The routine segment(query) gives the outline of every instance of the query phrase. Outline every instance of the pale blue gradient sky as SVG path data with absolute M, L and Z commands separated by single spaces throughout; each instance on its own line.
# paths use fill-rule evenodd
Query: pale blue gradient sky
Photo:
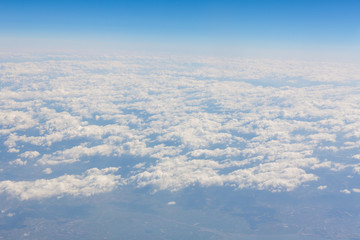
M 142 1 L 138 0 L 128 1 L 99 1 L 93 0 L 63 1 L 38 1 L 0 0 L 0 42 L 2 51 L 43 50 L 63 51 L 72 50 L 91 51 L 95 50 L 107 52 L 118 51 L 159 52 L 179 52 L 225 54 L 253 56 L 263 55 L 267 57 L 287 57 L 320 56 L 324 58 L 334 58 L 356 59 L 360 53 L 360 1 L 345 0 L 341 1 L 326 0 L 293 0 L 283 1 L 279 0 L 217 1 L 210 0 L 190 1 Z

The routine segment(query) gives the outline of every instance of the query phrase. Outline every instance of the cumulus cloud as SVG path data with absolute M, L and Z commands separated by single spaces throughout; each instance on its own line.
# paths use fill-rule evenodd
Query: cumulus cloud
M 79 158 L 83 156 L 92 156 L 97 154 L 102 155 L 109 156 L 112 152 L 113 151 L 112 146 L 106 145 L 100 145 L 89 148 L 85 146 L 76 146 L 72 148 L 61 151 L 58 151 L 50 155 L 51 154 L 44 154 L 37 162 L 43 165 L 47 164 L 48 165 L 56 165 L 62 163 L 71 163 L 79 161 Z
M 15 216 L 15 213 L 9 213 L 8 212 L 7 217 L 11 217 Z
M 38 157 L 40 154 L 38 151 L 27 151 L 19 155 L 20 157 L 25 158 L 32 158 L 30 159 Z
M 202 186 L 231 186 L 238 189 L 250 188 L 274 191 L 290 191 L 304 184 L 321 178 L 320 171 L 326 170 L 340 172 L 351 168 L 356 175 L 360 173 L 359 155 L 360 143 L 360 91 L 354 80 L 360 79 L 360 67 L 352 64 L 321 63 L 256 59 L 238 59 L 194 58 L 190 59 L 176 58 L 172 60 L 156 58 L 149 61 L 139 57 L 130 58 L 116 57 L 108 60 L 80 59 L 50 61 L 46 59 L 14 62 L 1 62 L 2 76 L 0 81 L 6 86 L 0 90 L 0 134 L 9 155 L 10 171 L 17 166 L 40 168 L 46 174 L 51 174 L 53 166 L 61 168 L 63 164 L 85 163 L 94 156 L 98 159 L 111 159 L 121 165 L 122 157 L 134 158 L 133 168 L 126 182 L 131 182 L 140 187 L 151 185 L 156 190 L 179 190 L 195 184 Z M 67 175 L 52 179 L 16 182 L 10 180 L 1 182 L 1 191 L 22 199 L 42 198 L 67 194 L 76 196 L 108 191 L 123 181 L 112 173 L 86 173 L 77 175 Z M 104 179 L 105 186 L 93 184 L 86 188 L 83 184 L 91 179 Z
M 351 191 L 347 189 L 344 189 L 342 190 L 339 191 L 345 194 L 351 194 Z
M 16 159 L 14 160 L 9 162 L 10 165 L 26 165 L 27 163 L 28 162 L 24 160 L 24 161 L 20 159 Z
M 94 168 L 87 170 L 83 175 L 66 175 L 51 179 L 40 179 L 33 181 L 0 181 L 0 192 L 5 192 L 11 196 L 22 200 L 39 199 L 57 196 L 69 195 L 76 196 L 87 196 L 110 191 L 122 184 L 121 176 L 113 174 L 119 169 L 112 167 L 110 168 L 100 169 Z
M 0 135 L 3 134 L 8 134 L 14 131 L 31 128 L 31 127 L 35 126 L 36 120 L 35 122 L 32 118 L 31 113 L 28 112 L 13 110 L 0 111 L 0 126 L 3 126 L 0 130 Z
M 42 171 L 47 174 L 51 174 L 52 173 L 52 169 L 51 168 L 47 168 Z
M 220 186 L 227 185 L 239 188 L 246 188 L 269 189 L 273 191 L 279 191 L 284 190 L 288 191 L 292 190 L 304 182 L 313 181 L 319 178 L 313 174 L 309 174 L 295 165 L 284 162 L 283 163 L 277 162 L 261 164 L 255 167 L 239 169 L 226 174 L 221 174 L 220 170 L 235 166 L 237 165 L 227 162 L 223 163 L 210 160 L 188 160 L 184 158 L 179 158 L 175 159 L 165 159 L 153 166 L 135 176 L 134 178 L 140 186 L 153 185 L 160 190 L 168 189 L 174 191 L 184 188 L 191 185 L 198 184 L 202 186 L 209 186 L 213 185 Z

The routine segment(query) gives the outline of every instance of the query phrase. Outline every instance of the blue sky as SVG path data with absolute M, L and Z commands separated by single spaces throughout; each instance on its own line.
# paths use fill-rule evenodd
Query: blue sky
M 85 48 L 100 47 L 106 45 L 110 48 L 143 47 L 177 49 L 177 48 L 231 50 L 281 52 L 330 52 L 357 55 L 360 51 L 360 1 L 345 0 L 341 1 L 322 0 L 310 1 L 305 0 L 299 1 L 294 0 L 282 1 L 262 0 L 242 1 L 158 1 L 153 0 L 147 1 L 134 0 L 130 1 L 98 1 L 94 0 L 62 1 L 13 1 L 0 0 L 0 31 L 3 44 L 2 49 L 26 46 L 35 48 L 37 41 L 42 48 L 61 46 L 81 45 Z

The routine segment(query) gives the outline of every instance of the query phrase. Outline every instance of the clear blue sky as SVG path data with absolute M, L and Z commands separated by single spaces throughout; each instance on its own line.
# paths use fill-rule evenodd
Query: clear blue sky
M 284 0 L 242 0 L 234 1 L 226 0 L 220 1 L 206 0 L 159 1 L 152 0 L 146 1 L 134 0 L 130 1 L 84 0 L 59 0 L 38 1 L 0 0 L 0 43 L 3 43 L 1 49 L 26 46 L 30 43 L 34 44 L 39 41 L 43 47 L 56 48 L 56 41 L 66 42 L 69 46 L 76 43 L 91 48 L 95 46 L 107 45 L 116 48 L 133 46 L 174 48 L 178 47 L 196 49 L 237 49 L 244 50 L 248 49 L 273 52 L 300 51 L 324 51 L 343 52 L 351 54 L 360 53 L 360 0 Z

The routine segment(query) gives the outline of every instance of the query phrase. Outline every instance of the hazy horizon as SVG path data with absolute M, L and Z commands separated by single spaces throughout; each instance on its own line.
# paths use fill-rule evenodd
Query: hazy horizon
M 312 58 L 331 61 L 345 59 L 359 62 L 360 49 L 359 45 L 360 35 L 358 10 L 360 6 L 359 1 L 307 1 L 212 1 L 74 1 L 19 1 L 1 1 L 0 6 L 1 51 L 18 51 L 65 52 L 69 51 L 118 53 L 129 52 L 152 54 L 162 53 L 169 54 L 210 54 L 215 56 L 224 55 L 252 57 L 283 58 Z

